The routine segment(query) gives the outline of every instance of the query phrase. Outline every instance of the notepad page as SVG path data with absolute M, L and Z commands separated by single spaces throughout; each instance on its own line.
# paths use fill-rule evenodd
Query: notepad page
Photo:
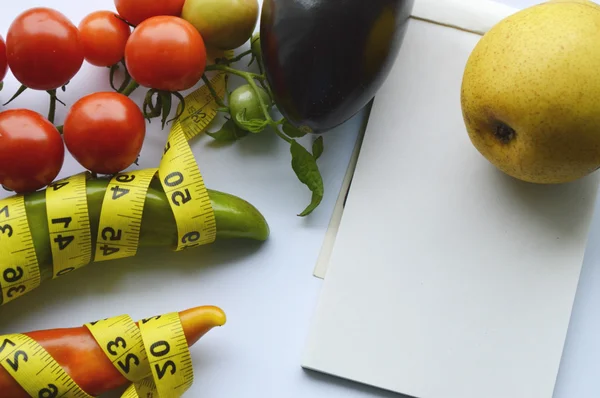
M 411 20 L 397 61 L 387 81 L 375 100 L 322 291 L 309 334 L 302 367 L 420 398 L 551 398 L 555 383 L 576 289 L 598 186 L 597 174 L 566 185 L 542 186 L 520 182 L 499 172 L 474 149 L 468 138 L 461 115 L 460 90 L 463 68 L 480 35 L 419 20 Z

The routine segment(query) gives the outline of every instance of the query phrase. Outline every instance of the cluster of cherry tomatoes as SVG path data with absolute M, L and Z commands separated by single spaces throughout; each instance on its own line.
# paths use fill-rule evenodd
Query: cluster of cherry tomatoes
M 181 17 L 185 0 L 115 0 L 116 11 L 96 11 L 86 16 L 77 26 L 59 11 L 50 8 L 38 7 L 27 10 L 17 16 L 8 29 L 5 42 L 0 36 L 0 82 L 4 79 L 9 69 L 23 88 L 45 91 L 55 98 L 57 90 L 63 89 L 78 72 L 85 61 L 94 66 L 109 67 L 123 61 L 131 78 L 141 86 L 171 92 L 176 92 L 192 88 L 202 77 L 207 63 L 207 51 L 203 37 L 196 26 Z M 45 187 L 55 179 L 62 167 L 66 149 L 86 169 L 99 174 L 113 174 L 128 168 L 139 156 L 146 132 L 145 118 L 139 106 L 127 96 L 113 91 L 91 93 L 71 105 L 61 128 L 54 126 L 53 119 L 27 109 L 13 109 L 0 111 L 0 184 L 18 193 L 31 192 Z M 187 0 L 195 4 L 198 0 Z

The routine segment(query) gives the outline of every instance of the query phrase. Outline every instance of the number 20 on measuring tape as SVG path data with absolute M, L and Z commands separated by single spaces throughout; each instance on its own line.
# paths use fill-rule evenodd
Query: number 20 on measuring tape
M 173 205 L 181 207 L 192 200 L 191 194 L 188 188 L 177 189 L 184 181 L 184 177 L 182 173 L 178 171 L 170 172 L 164 179 L 163 182 L 167 187 L 175 189 L 174 191 L 170 192 L 170 201 Z M 196 246 L 195 242 L 199 240 L 201 236 L 199 231 L 192 231 L 184 234 L 181 239 L 181 243 L 188 246 L 186 247 Z
M 188 188 L 186 188 L 182 191 L 174 191 L 171 196 L 171 202 L 177 206 L 180 206 L 190 201 L 191 199 L 191 195 Z M 169 187 L 176 187 L 180 185 L 184 182 L 184 177 L 182 173 L 178 171 L 176 171 L 167 175 L 164 180 L 165 185 Z
M 178 242 L 176 250 L 181 250 L 213 242 L 216 236 L 216 224 L 211 202 L 205 187 L 204 182 L 193 154 L 188 144 L 180 124 L 176 123 L 172 129 L 169 139 L 166 144 L 159 169 L 160 181 L 174 215 L 178 232 Z

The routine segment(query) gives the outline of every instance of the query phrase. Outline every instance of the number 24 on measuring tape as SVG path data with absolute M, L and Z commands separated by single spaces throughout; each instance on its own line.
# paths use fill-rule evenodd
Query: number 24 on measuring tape
M 148 188 L 158 169 L 145 169 L 129 172 L 120 173 L 112 178 L 105 195 L 100 217 L 99 230 L 96 249 L 96 261 L 134 256 L 137 252 L 145 200 Z

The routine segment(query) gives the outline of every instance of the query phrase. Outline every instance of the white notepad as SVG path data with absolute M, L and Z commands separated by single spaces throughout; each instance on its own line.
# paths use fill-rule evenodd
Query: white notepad
M 552 398 L 584 253 L 598 185 L 597 174 L 574 183 L 557 186 L 540 186 L 519 182 L 497 171 L 470 144 L 462 119 L 460 105 L 460 85 L 466 59 L 481 36 L 477 34 L 421 20 L 412 19 L 397 62 L 386 83 L 376 97 L 311 329 L 302 363 L 303 367 L 420 398 Z

